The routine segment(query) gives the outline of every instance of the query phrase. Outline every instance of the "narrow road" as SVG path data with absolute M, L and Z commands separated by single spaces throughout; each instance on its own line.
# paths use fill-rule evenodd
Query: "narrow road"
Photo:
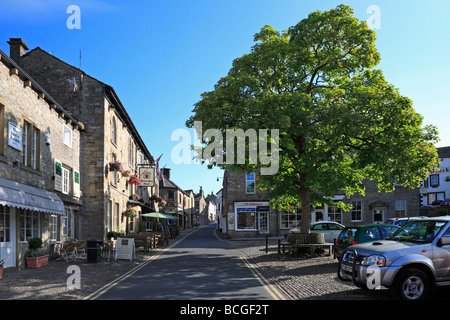
M 242 252 L 234 247 L 227 241 L 222 241 L 216 238 L 214 234 L 215 225 L 210 225 L 198 229 L 157 256 L 152 258 L 123 277 L 107 285 L 90 299 L 111 300 L 119 299 L 144 300 L 192 300 L 199 299 L 212 300 L 216 299 L 233 300 L 275 300 L 284 299 L 280 292 L 268 283 L 242 256 Z

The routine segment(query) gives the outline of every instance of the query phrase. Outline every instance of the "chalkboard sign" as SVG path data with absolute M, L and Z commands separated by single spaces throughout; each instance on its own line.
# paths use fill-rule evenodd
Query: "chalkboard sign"
M 128 259 L 131 261 L 134 257 L 135 259 L 135 247 L 134 238 L 118 238 L 116 244 L 115 260 L 120 259 Z

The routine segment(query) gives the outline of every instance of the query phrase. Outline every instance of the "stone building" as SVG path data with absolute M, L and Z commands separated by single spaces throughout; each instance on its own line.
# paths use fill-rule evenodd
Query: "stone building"
M 5 267 L 24 267 L 24 255 L 28 247 L 28 241 L 33 238 L 42 238 L 44 244 L 43 251 L 52 252 L 61 240 L 80 236 L 81 230 L 82 203 L 80 199 L 80 184 L 86 177 L 81 173 L 80 160 L 80 139 L 84 132 L 84 125 L 77 120 L 33 78 L 19 66 L 21 56 L 28 47 L 21 39 L 10 39 L 11 48 L 10 57 L 0 50 L 0 260 L 4 260 Z
M 84 71 L 61 60 L 38 47 L 25 54 L 25 49 L 19 41 L 10 48 L 20 53 L 20 61 L 22 68 L 50 93 L 52 97 L 66 108 L 74 118 L 82 122 L 85 126 L 85 134 L 81 135 L 80 146 L 82 152 L 80 158 L 80 169 L 84 177 L 81 181 L 82 200 L 84 204 L 81 239 L 104 239 L 109 231 L 139 231 L 140 225 L 139 212 L 149 210 L 148 206 L 132 200 L 134 194 L 149 203 L 149 195 L 158 194 L 158 182 L 153 168 L 154 160 L 143 141 L 115 91 L 112 87 L 88 75 Z M 151 174 L 152 178 L 148 178 L 149 183 L 144 186 L 130 183 L 130 178 L 121 173 L 110 170 L 109 162 L 120 162 L 122 170 L 129 170 L 130 175 L 139 174 L 141 166 Z M 137 214 L 136 218 L 125 218 L 125 211 L 132 206 Z
M 360 225 L 374 223 L 385 223 L 389 218 L 402 217 L 413 217 L 419 215 L 420 209 L 419 188 L 409 189 L 399 185 L 396 186 L 394 191 L 389 193 L 383 192 L 379 192 L 376 183 L 372 181 L 364 181 L 365 189 L 365 196 L 356 194 L 349 197 L 345 197 L 344 202 L 353 204 L 353 209 L 349 212 L 342 212 L 342 223 L 345 225 Z
M 277 211 L 271 208 L 269 199 L 265 190 L 258 190 L 255 188 L 257 172 L 250 172 L 246 173 L 236 172 L 226 169 L 224 172 L 223 183 L 223 187 L 221 195 L 222 200 L 221 213 L 221 226 L 222 232 L 226 233 L 229 238 L 250 238 L 278 234 L 280 227 Z
M 265 190 L 259 190 L 255 188 L 258 172 L 238 173 L 227 169 L 224 173 L 220 217 L 220 228 L 231 238 L 259 237 L 269 235 L 277 236 L 285 234 L 292 228 L 300 227 L 301 221 L 301 208 L 294 206 L 288 211 L 279 211 L 270 207 L 270 201 Z M 335 194 L 332 200 L 336 203 L 340 201 L 353 204 L 354 208 L 348 212 L 344 212 L 335 205 L 326 204 L 311 209 L 311 222 L 324 221 L 334 221 L 346 225 L 359 225 L 373 223 L 383 223 L 388 219 L 394 217 L 410 217 L 419 215 L 419 189 L 408 189 L 398 185 L 393 193 L 378 192 L 375 181 L 364 181 L 365 189 L 365 196 L 356 194 L 349 197 L 344 194 Z
M 194 190 L 188 189 L 190 190 L 184 190 L 184 212 L 187 217 L 187 221 L 186 225 L 189 229 L 190 228 L 194 225 L 193 224 L 195 213 L 195 195 L 193 191 Z
M 193 199 L 194 196 L 192 190 L 184 190 L 171 180 L 171 169 L 163 167 L 159 182 L 159 190 L 160 197 L 166 201 L 166 205 L 161 208 L 161 212 L 177 216 L 179 219 L 172 222 L 177 224 L 177 226 L 183 229 L 190 228 L 192 227 L 193 215 L 193 208 L 194 204 Z
M 200 188 L 199 193 L 195 194 L 194 193 L 195 205 L 195 213 L 194 215 L 195 223 L 199 225 L 207 225 L 208 223 L 208 208 L 204 193 L 204 192 L 201 185 Z

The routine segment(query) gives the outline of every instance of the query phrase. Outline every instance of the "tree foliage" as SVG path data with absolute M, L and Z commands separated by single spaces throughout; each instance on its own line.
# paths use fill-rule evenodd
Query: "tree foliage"
M 311 206 L 329 203 L 335 193 L 344 192 L 348 195 L 356 193 L 364 194 L 363 179 L 378 181 L 379 190 L 394 191 L 396 181 L 409 188 L 417 187 L 437 163 L 438 159 L 434 145 L 438 140 L 436 127 L 422 125 L 422 117 L 414 111 L 411 100 L 401 95 L 397 89 L 386 81 L 381 70 L 375 68 L 381 59 L 375 45 L 376 34 L 366 24 L 353 16 L 353 11 L 349 6 L 341 5 L 328 11 L 316 11 L 287 30 L 280 32 L 266 25 L 254 37 L 255 43 L 250 52 L 234 60 L 228 75 L 220 79 L 212 91 L 203 93 L 186 125 L 192 127 L 195 121 L 201 121 L 203 131 L 213 127 L 224 134 L 224 154 L 227 129 L 279 129 L 279 170 L 275 175 L 260 176 L 259 188 L 269 188 L 273 205 L 302 205 L 302 230 L 309 230 Z M 252 170 L 259 165 L 227 163 L 220 166 Z M 214 140 L 205 140 L 206 145 Z

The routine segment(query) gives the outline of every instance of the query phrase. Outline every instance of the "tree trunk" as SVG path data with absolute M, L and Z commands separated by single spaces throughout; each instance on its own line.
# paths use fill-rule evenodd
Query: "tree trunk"
M 300 187 L 300 192 L 301 210 L 301 233 L 310 233 L 311 213 L 311 202 L 310 198 L 311 192 L 308 188 L 304 187 Z

